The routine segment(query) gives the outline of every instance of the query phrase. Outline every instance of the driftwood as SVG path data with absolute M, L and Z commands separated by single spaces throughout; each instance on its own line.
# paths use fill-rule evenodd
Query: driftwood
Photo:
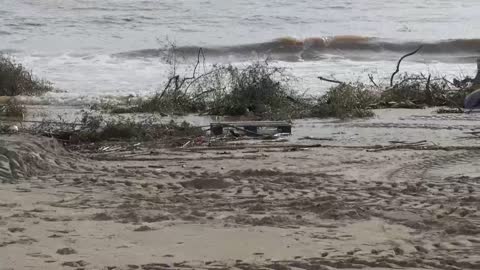
M 427 145 L 424 144 L 428 142 L 426 140 L 422 140 L 420 141 L 413 142 L 397 141 L 389 141 L 394 145 L 383 146 L 373 149 L 368 149 L 367 152 L 378 152 L 387 150 L 402 149 L 416 149 L 421 150 L 426 149 Z
M 332 141 L 335 139 L 328 137 L 318 137 L 307 136 L 299 138 L 299 140 L 309 140 L 326 141 Z
M 341 84 L 345 84 L 345 83 L 334 79 L 330 79 L 322 77 L 323 76 L 318 76 L 317 78 L 321 80 L 333 83 Z
M 397 64 L 396 69 L 392 74 L 390 80 L 390 85 L 392 88 L 393 84 L 393 81 L 394 77 L 400 70 L 400 65 L 402 61 L 406 58 L 415 54 L 421 49 L 423 48 L 423 45 L 421 45 L 415 50 L 407 54 L 406 54 L 400 58 Z
M 396 144 L 411 144 L 409 145 L 416 144 L 422 144 L 428 142 L 425 140 L 423 140 L 415 142 L 399 141 L 393 140 L 395 141 L 389 141 L 389 143 Z

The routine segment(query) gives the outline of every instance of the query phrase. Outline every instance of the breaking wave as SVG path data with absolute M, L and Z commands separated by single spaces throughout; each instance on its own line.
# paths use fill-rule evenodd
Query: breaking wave
M 422 45 L 421 54 L 444 54 L 461 56 L 465 61 L 465 57 L 470 58 L 469 56 L 480 55 L 480 39 L 460 39 L 446 40 L 435 42 L 396 42 L 384 40 L 378 38 L 358 36 L 335 36 L 333 37 L 316 37 L 303 39 L 303 40 L 290 37 L 280 38 L 272 41 L 259 43 L 231 46 L 203 48 L 204 53 L 209 56 L 217 57 L 226 56 L 250 56 L 253 54 L 278 55 L 291 56 L 292 59 L 311 60 L 316 60 L 325 55 L 348 54 L 350 53 L 360 57 L 362 53 L 368 54 L 375 53 L 400 53 L 412 51 Z M 159 57 L 164 53 L 165 49 L 145 49 L 119 53 L 114 56 L 119 57 Z M 187 56 L 192 56 L 197 54 L 199 47 L 189 46 L 175 48 L 177 52 Z

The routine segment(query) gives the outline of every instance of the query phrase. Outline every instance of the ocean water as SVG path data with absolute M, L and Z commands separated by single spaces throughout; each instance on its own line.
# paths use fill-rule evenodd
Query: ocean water
M 282 66 L 299 78 L 297 88 L 315 93 L 324 91 L 329 84 L 318 81 L 317 76 L 330 76 L 343 80 L 366 80 L 368 72 L 379 78 L 386 78 L 394 70 L 397 58 L 425 43 L 421 52 L 402 63 L 402 70 L 413 72 L 422 71 L 437 74 L 474 74 L 476 70 L 475 58 L 480 56 L 480 1 L 476 0 L 408 0 L 388 1 L 372 0 L 302 0 L 296 1 L 280 0 L 88 0 L 0 0 L 0 51 L 9 54 L 41 76 L 49 80 L 65 92 L 51 95 L 66 100 L 114 95 L 147 95 L 159 89 L 170 67 L 160 57 L 167 41 L 175 43 L 187 66 L 199 47 L 204 48 L 207 62 L 211 64 L 219 62 L 243 65 L 250 61 L 270 57 L 272 65 Z

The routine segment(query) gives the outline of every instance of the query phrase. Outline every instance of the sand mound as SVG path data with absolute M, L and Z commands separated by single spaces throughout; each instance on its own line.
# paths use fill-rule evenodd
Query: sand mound
M 0 181 L 5 182 L 12 182 L 23 178 L 41 174 L 43 172 L 51 173 L 60 169 L 73 169 L 75 166 L 72 159 L 67 151 L 56 140 L 48 138 L 40 138 L 26 135 L 14 136 L 2 135 L 0 138 Z

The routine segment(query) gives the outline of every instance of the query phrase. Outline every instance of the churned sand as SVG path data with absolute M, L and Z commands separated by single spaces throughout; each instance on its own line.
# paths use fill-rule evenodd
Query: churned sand
M 397 139 L 416 139 L 433 125 L 432 137 L 423 136 L 429 146 L 453 144 L 463 129 L 444 127 L 440 121 L 427 126 L 412 123 L 387 125 L 387 120 L 374 122 L 330 123 L 332 138 L 359 133 L 350 145 L 340 139 L 327 142 L 329 146 L 292 146 L 288 143 L 257 143 L 253 145 L 172 149 L 149 146 L 102 148 L 107 151 L 70 151 L 54 140 L 26 135 L 1 135 L 0 140 L 0 177 L 4 183 L 0 185 L 0 269 L 272 269 L 276 270 L 293 269 L 480 269 L 480 153 L 475 139 L 462 147 L 439 149 L 432 147 L 388 147 L 381 149 L 373 145 L 384 142 L 386 129 Z M 298 124 L 293 131 L 304 129 L 309 124 Z M 361 134 L 371 129 L 370 137 Z

